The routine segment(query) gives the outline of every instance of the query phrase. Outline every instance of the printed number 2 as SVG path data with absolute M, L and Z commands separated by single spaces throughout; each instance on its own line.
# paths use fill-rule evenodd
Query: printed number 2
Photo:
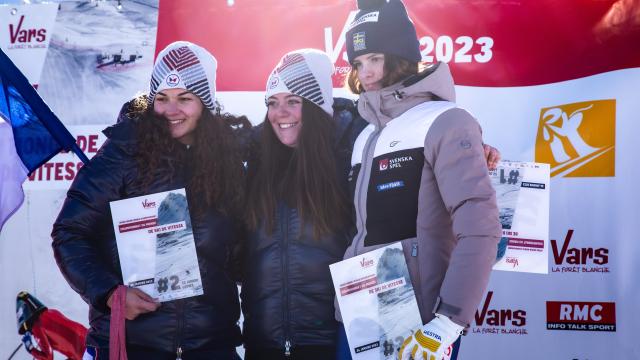
M 158 286 L 158 292 L 161 293 L 166 292 L 168 289 L 168 285 L 169 279 L 171 282 L 171 290 L 179 290 L 180 288 L 179 281 L 179 277 L 176 275 L 171 275 L 168 280 L 166 277 L 163 278 L 159 278 L 157 282 Z
M 421 52 L 423 62 L 434 62 L 434 56 L 430 55 L 435 51 L 435 60 L 445 62 L 449 62 L 453 59 L 455 63 L 469 63 L 473 60 L 479 63 L 485 63 L 491 60 L 493 54 L 492 49 L 494 43 L 492 37 L 480 37 L 474 42 L 480 46 L 480 52 L 472 55 L 468 53 L 472 48 L 474 43 L 473 38 L 466 36 L 461 36 L 455 39 L 455 44 L 462 46 L 454 53 L 454 43 L 451 37 L 447 36 L 440 36 L 435 40 L 428 36 L 420 38 L 420 45 L 425 47 Z
M 171 289 L 174 290 L 178 290 L 180 289 L 179 282 L 179 277 L 175 275 L 173 275 L 170 277 L 171 283 Z

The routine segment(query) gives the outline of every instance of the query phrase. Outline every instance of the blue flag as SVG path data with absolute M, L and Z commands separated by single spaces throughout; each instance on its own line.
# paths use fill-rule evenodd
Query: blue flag
M 87 163 L 88 159 L 76 144 L 75 139 L 40 97 L 26 78 L 0 48 L 0 203 L 0 231 L 6 221 L 21 205 L 24 197 L 22 188 L 22 184 L 31 173 L 62 150 L 72 151 L 77 154 L 83 162 Z

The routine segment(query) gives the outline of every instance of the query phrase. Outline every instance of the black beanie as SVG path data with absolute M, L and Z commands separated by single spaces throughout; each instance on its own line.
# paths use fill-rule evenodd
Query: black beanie
M 347 55 L 350 63 L 358 56 L 370 53 L 382 53 L 395 55 L 412 62 L 422 61 L 419 49 L 419 43 L 414 25 L 409 18 L 404 5 L 400 0 L 357 0 L 359 11 L 346 34 Z

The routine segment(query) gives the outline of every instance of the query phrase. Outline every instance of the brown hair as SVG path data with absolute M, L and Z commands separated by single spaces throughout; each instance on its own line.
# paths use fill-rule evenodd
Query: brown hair
M 186 188 L 192 210 L 200 213 L 212 206 L 225 215 L 240 217 L 244 206 L 244 169 L 239 148 L 231 128 L 239 123 L 250 124 L 245 117 L 236 117 L 227 113 L 214 115 L 205 107 L 194 131 L 195 137 L 192 153 L 186 160 L 192 171 L 192 175 L 188 181 Z M 137 148 L 136 158 L 140 176 L 139 181 L 145 189 L 160 175 L 155 171 L 181 144 L 170 136 L 165 118 L 154 113 L 153 106 L 147 105 L 146 96 L 135 99 L 129 116 L 135 119 Z M 168 161 L 170 169 L 166 174 L 166 180 L 170 181 L 174 174 L 173 161 Z
M 297 209 L 303 222 L 310 222 L 313 226 L 313 234 L 315 239 L 338 230 L 350 220 L 347 198 L 338 181 L 336 161 L 334 154 L 333 121 L 330 115 L 303 97 L 302 112 L 302 124 L 296 148 L 290 148 L 280 142 L 266 116 L 262 128 L 260 154 L 257 166 L 249 165 L 251 182 L 247 222 L 251 229 L 256 230 L 263 224 L 267 233 L 273 233 L 274 229 L 275 212 L 278 201 L 283 201 Z
M 384 54 L 384 74 L 381 80 L 381 84 L 383 88 L 396 83 L 410 76 L 417 74 L 421 69 L 420 63 L 416 62 L 412 62 L 400 57 L 390 54 Z M 356 68 L 352 66 L 347 76 L 347 80 L 344 85 L 354 94 L 359 94 L 365 91 L 358 78 L 358 72 Z

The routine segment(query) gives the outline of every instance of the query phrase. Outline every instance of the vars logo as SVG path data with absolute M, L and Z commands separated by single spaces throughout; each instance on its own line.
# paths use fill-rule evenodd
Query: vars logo
M 568 104 L 547 108 L 541 110 L 536 141 L 535 162 L 549 163 L 551 167 L 551 176 L 572 177 L 615 177 L 615 114 L 616 102 L 613 98 L 609 100 L 598 100 Z
M 143 208 L 146 209 L 154 208 L 156 207 L 156 203 L 154 202 L 148 201 L 146 198 L 142 203 Z
M 526 311 L 522 309 L 513 309 L 509 308 L 497 309 L 490 307 L 494 291 L 488 291 L 481 310 L 477 310 L 475 314 L 475 326 L 473 329 L 473 334 L 504 334 L 529 335 L 526 326 Z
M 10 40 L 10 44 L 21 43 L 29 43 L 33 41 L 40 43 L 44 42 L 46 39 L 46 29 L 42 28 L 38 29 L 22 29 L 25 17 L 26 16 L 22 15 L 21 16 L 18 23 L 14 28 L 14 24 L 9 24 Z
M 364 268 L 372 266 L 374 264 L 374 260 L 372 259 L 367 259 L 364 257 L 363 257 L 360 262 L 361 267 Z

